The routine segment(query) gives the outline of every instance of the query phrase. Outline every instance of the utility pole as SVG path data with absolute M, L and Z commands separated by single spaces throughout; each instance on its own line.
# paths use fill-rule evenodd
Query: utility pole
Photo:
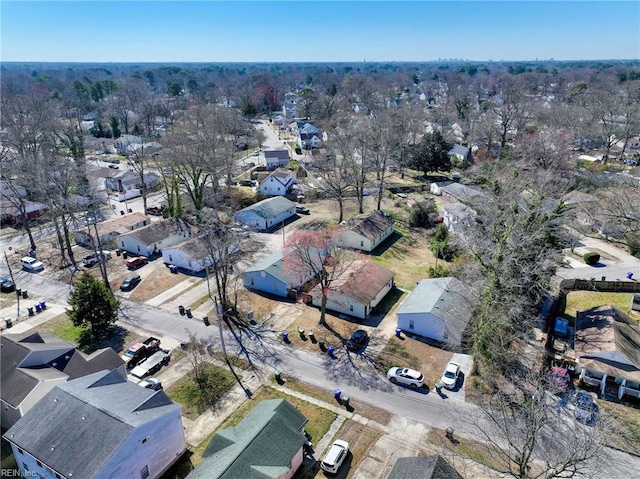
M 9 272 L 11 279 L 14 284 L 15 289 L 17 292 L 17 287 L 15 281 L 11 267 L 9 263 L 6 251 L 5 249 L 4 253 L 5 259 Z M 20 317 L 20 295 L 17 294 L 17 319 L 21 318 Z
M 224 315 L 223 309 L 223 305 L 217 301 L 217 297 L 215 297 L 216 314 L 221 342 L 223 352 L 225 361 L 229 361 L 228 360 L 224 339 L 222 327 L 222 323 L 221 321 Z

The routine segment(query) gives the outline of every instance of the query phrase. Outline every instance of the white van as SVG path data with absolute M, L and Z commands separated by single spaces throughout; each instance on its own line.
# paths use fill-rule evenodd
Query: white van
M 344 461 L 348 453 L 349 445 L 346 441 L 340 440 L 336 440 L 331 446 L 321 463 L 321 468 L 325 471 L 331 473 L 337 473 L 341 465 Z

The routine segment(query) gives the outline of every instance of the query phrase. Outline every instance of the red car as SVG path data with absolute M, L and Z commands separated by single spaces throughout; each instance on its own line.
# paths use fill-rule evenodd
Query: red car
M 550 382 L 553 387 L 563 391 L 569 387 L 570 380 L 568 370 L 565 368 L 555 366 L 551 368 Z
M 146 265 L 148 262 L 147 258 L 142 256 L 137 257 L 131 258 L 126 261 L 126 265 L 128 269 L 133 269 Z

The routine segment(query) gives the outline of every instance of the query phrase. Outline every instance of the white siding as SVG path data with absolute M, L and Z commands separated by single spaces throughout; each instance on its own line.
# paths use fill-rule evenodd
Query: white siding
M 337 291 L 330 291 L 327 300 L 326 308 L 329 310 L 350 315 L 362 319 L 366 318 L 365 309 L 365 305 Z M 316 295 L 315 291 L 311 302 L 314 306 L 321 307 L 322 301 L 322 295 L 319 291 Z
M 339 234 L 339 239 L 340 245 L 346 248 L 351 248 L 360 250 L 370 252 L 373 248 L 372 242 L 368 239 L 352 231 L 344 231 Z
M 162 250 L 163 259 L 164 263 L 177 266 L 184 269 L 196 272 L 202 271 L 206 267 L 211 265 L 213 263 L 207 258 L 196 259 L 184 251 L 179 248 L 168 248 Z
M 402 313 L 398 314 L 398 327 L 404 331 L 422 336 L 446 343 L 459 345 L 461 341 L 461 332 L 457 331 L 449 326 L 443 321 L 432 313 L 422 312 L 424 313 Z

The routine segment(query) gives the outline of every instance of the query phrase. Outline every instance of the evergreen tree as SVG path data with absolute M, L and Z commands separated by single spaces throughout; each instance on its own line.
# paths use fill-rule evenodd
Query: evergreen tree
M 425 134 L 419 143 L 412 148 L 410 165 L 413 168 L 423 172 L 426 177 L 429 172 L 448 171 L 452 168 L 448 154 L 450 147 L 439 132 L 435 132 Z
M 67 309 L 67 313 L 75 326 L 89 327 L 94 340 L 98 339 L 115 323 L 120 303 L 113 294 L 102 282 L 85 272 L 75 284 L 70 294 L 69 304 L 72 309 Z

